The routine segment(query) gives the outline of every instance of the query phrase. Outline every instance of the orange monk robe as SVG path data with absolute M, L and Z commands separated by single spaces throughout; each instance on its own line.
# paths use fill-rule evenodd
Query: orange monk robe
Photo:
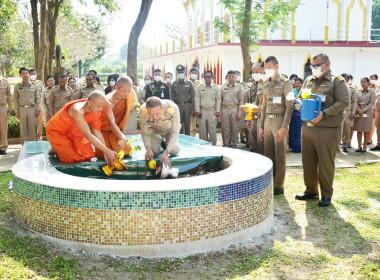
M 132 107 L 133 101 L 133 89 L 131 93 L 126 99 L 120 100 L 113 108 L 113 112 L 116 124 L 119 128 L 122 133 L 123 133 L 129 117 L 130 111 Z M 101 132 L 103 136 L 106 146 L 110 149 L 116 152 L 119 152 L 118 145 L 119 138 L 113 133 L 107 117 L 106 111 L 106 107 L 103 107 L 103 109 L 101 112 Z M 95 151 L 97 158 L 104 158 L 104 153 L 96 148 Z M 123 149 L 125 155 L 128 156 L 132 146 L 128 145 Z
M 81 102 L 85 103 L 88 99 L 83 99 L 79 100 L 76 100 L 66 103 L 64 107 L 50 119 L 46 126 L 46 133 L 48 140 L 58 155 L 61 162 L 66 162 L 70 163 L 79 162 L 92 159 L 95 155 L 92 145 L 85 137 L 78 127 L 73 117 L 69 115 L 68 110 L 73 105 Z M 95 129 L 100 130 L 101 126 L 100 115 L 90 112 L 85 115 L 85 120 L 89 125 Z

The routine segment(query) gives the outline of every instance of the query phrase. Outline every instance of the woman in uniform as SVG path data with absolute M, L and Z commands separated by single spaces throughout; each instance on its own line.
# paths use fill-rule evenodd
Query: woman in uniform
M 74 92 L 75 95 L 78 89 L 78 85 L 75 78 L 74 77 L 70 77 L 72 78 L 69 78 L 68 83 L 68 85 Z
M 355 151 L 364 153 L 366 152 L 369 135 L 372 129 L 372 107 L 375 102 L 375 93 L 369 86 L 369 81 L 368 77 L 361 78 L 361 85 L 362 89 L 358 91 L 358 108 L 356 112 L 356 116 L 354 122 L 354 131 L 358 131 L 357 132 L 358 149 Z M 362 146 L 363 134 L 364 132 L 364 137 L 363 148 Z
M 50 94 L 51 89 L 53 88 L 55 84 L 55 80 L 54 77 L 49 75 L 48 77 L 47 75 L 47 83 L 48 87 L 44 88 L 42 92 L 41 101 L 41 107 L 43 114 L 44 120 L 44 124 L 46 127 L 46 125 L 50 119 L 50 117 L 48 113 L 47 101 L 49 100 Z

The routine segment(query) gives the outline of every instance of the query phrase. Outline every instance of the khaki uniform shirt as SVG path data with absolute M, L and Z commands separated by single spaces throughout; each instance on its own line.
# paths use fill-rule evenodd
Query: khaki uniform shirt
M 210 84 L 208 87 L 206 84 L 201 84 L 197 89 L 195 96 L 195 112 L 199 112 L 202 110 L 201 109 L 210 111 L 215 110 L 215 112 L 220 112 L 221 103 L 221 99 L 220 95 L 218 91 L 218 87 L 214 84 Z
M 255 102 L 258 88 L 259 83 L 257 82 L 253 82 L 251 87 L 249 88 L 247 92 L 246 97 L 245 103 L 249 103 L 253 104 Z
M 343 123 L 345 116 L 345 110 L 348 106 L 350 102 L 350 95 L 348 86 L 343 77 L 339 75 L 334 73 L 329 70 L 321 79 L 317 79 L 315 76 L 311 75 L 306 78 L 303 84 L 300 94 L 302 100 L 302 90 L 307 89 L 311 90 L 312 94 L 320 95 L 322 100 L 322 104 L 321 109 L 325 114 L 324 118 L 316 125 L 326 127 L 339 127 Z
M 13 98 L 14 108 L 15 113 L 19 113 L 19 107 L 22 106 L 35 106 L 36 111 L 39 111 L 41 107 L 41 97 L 37 84 L 34 82 L 29 81 L 27 85 L 26 85 L 22 82 L 15 85 L 14 90 Z
M 144 104 L 145 102 L 145 98 L 146 86 L 142 87 L 141 86 L 137 92 L 138 102 L 139 100 L 140 105 Z
M 170 100 L 165 99 L 161 101 L 165 107 L 165 110 L 159 121 L 155 121 L 150 118 L 148 111 L 146 108 L 146 104 L 143 104 L 140 109 L 139 115 L 141 131 L 142 131 L 142 136 L 145 147 L 150 146 L 150 137 L 156 137 L 155 134 L 165 135 L 169 132 L 171 135 L 170 140 L 167 144 L 167 148 L 169 151 L 173 149 L 177 143 L 180 129 L 180 115 L 178 106 Z
M 357 110 L 359 111 L 359 110 L 363 111 L 363 113 L 370 111 L 375 102 L 376 99 L 374 90 L 373 90 L 369 88 L 366 90 L 364 90 L 362 89 L 358 91 L 357 100 L 358 98 L 358 106 Z
M 61 89 L 59 85 L 56 85 L 58 86 L 53 87 L 50 94 L 48 104 L 48 111 L 51 116 L 52 116 L 56 113 L 62 108 L 63 108 L 66 103 L 72 100 L 76 100 L 74 92 L 71 87 L 70 87 L 66 85 L 64 89 Z
M 287 98 L 289 93 L 293 94 L 293 88 L 291 82 L 286 78 L 278 74 L 274 80 L 269 80 L 263 84 L 263 100 L 262 117 L 260 121 L 260 128 L 264 128 L 264 124 L 266 116 L 266 114 L 284 114 L 284 118 L 281 127 L 287 129 L 289 125 L 291 118 L 293 110 L 293 98 L 288 100 Z
M 88 98 L 88 97 L 92 91 L 99 90 L 104 91 L 98 84 L 97 86 L 94 82 L 94 85 L 90 87 L 88 85 L 82 86 L 80 86 L 76 94 L 76 99 L 81 99 Z
M 346 113 L 351 115 L 352 114 L 356 114 L 358 102 L 357 95 L 357 93 L 354 86 L 352 85 L 349 86 L 351 101 L 347 109 L 346 108 Z
M 41 108 L 44 112 L 48 112 L 48 104 L 51 91 L 54 88 L 48 88 L 48 87 L 44 89 L 41 96 Z
M 240 108 L 243 104 L 244 106 L 244 101 L 243 90 L 241 85 L 237 83 L 236 83 L 232 85 L 225 84 L 220 87 L 220 89 L 221 103 L 222 107 L 227 107 L 229 106 L 238 107 Z M 241 115 L 241 112 L 239 108 L 238 113 L 238 115 Z
M 171 100 L 175 102 L 176 103 L 183 102 L 187 102 L 191 103 L 191 109 L 194 110 L 194 102 L 195 92 L 194 88 L 193 83 L 188 80 L 183 80 L 185 81 L 181 82 L 177 80 L 173 82 L 172 87 L 172 91 Z
M 0 105 L 4 105 L 8 104 L 8 109 L 11 110 L 12 108 L 12 103 L 13 97 L 10 89 L 10 85 L 7 79 L 3 78 L 0 78 Z
M 189 81 L 193 83 L 195 93 L 196 93 L 197 90 L 200 85 L 201 87 L 202 82 L 197 79 L 194 80 L 194 82 L 189 79 Z
M 380 112 L 380 96 L 379 92 L 376 96 L 376 99 L 374 109 L 375 110 L 379 112 Z

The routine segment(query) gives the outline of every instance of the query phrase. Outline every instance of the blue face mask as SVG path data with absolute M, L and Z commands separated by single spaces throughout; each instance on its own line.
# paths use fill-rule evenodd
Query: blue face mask
M 179 73 L 178 76 L 179 79 L 184 79 L 184 73 Z

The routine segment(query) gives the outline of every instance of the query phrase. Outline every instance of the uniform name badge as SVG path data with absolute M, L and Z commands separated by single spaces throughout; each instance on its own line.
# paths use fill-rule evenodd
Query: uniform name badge
M 274 96 L 273 99 L 273 103 L 276 104 L 280 104 L 281 102 L 281 96 Z
M 161 92 L 161 98 L 164 98 L 164 92 Z
M 326 95 L 321 95 L 321 101 L 324 102 L 326 101 Z

